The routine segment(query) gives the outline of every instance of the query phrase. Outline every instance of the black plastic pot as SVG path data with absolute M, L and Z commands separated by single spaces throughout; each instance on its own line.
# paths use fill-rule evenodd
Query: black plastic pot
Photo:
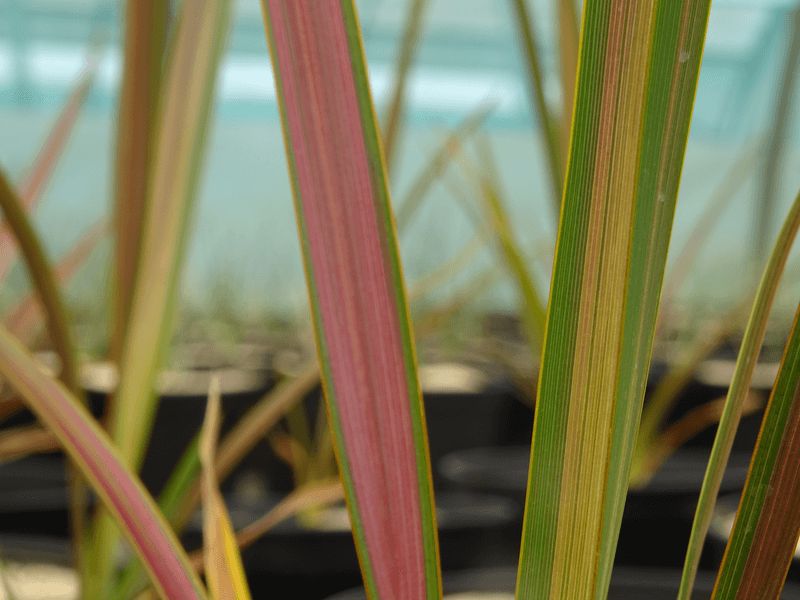
M 672 600 L 676 597 L 680 581 L 680 571 L 615 568 L 612 577 L 608 600 Z M 443 575 L 443 594 L 493 594 L 486 600 L 513 600 L 516 583 L 516 568 L 497 569 L 447 573 Z M 702 572 L 698 574 L 692 596 L 693 600 L 706 600 L 711 598 L 714 582 L 714 575 Z M 327 600 L 363 600 L 367 598 L 363 587 L 330 596 Z M 780 597 L 785 600 L 794 600 L 800 598 L 800 590 L 789 582 Z M 478 595 L 473 600 L 483 600 Z
M 674 422 L 694 408 L 706 403 L 726 396 L 736 363 L 735 358 L 726 358 L 716 357 L 701 363 L 695 374 L 695 378 L 680 397 L 668 418 L 669 423 Z M 761 362 L 756 365 L 750 388 L 763 396 L 764 407 L 742 417 L 736 432 L 732 448 L 733 452 L 751 453 L 755 447 L 763 418 L 765 406 L 777 374 L 779 363 Z M 686 442 L 685 447 L 702 448 L 711 448 L 717 432 L 717 425 L 708 427 Z
M 4 534 L 13 533 L 24 535 L 37 534 L 45 536 L 66 538 L 68 534 L 68 498 L 65 463 L 62 455 L 53 453 L 29 457 L 16 461 L 0 465 L 0 531 Z
M 693 380 L 680 395 L 667 418 L 667 424 L 674 423 L 693 409 L 712 401 L 726 396 L 735 368 L 741 340 L 733 339 L 722 343 L 695 371 Z M 777 332 L 768 332 L 751 379 L 750 389 L 760 394 L 764 401 L 764 406 L 774 384 L 787 339 L 787 335 Z M 764 413 L 764 407 L 754 412 L 743 416 L 737 429 L 733 445 L 733 452 L 752 452 L 756 443 Z M 715 425 L 706 428 L 684 444 L 688 448 L 712 448 L 717 429 Z M 661 371 L 666 372 L 667 364 L 661 364 Z
M 66 461 L 61 452 L 30 456 L 0 465 L 0 533 L 22 533 L 66 538 L 69 531 Z M 140 475 L 147 488 L 156 496 L 159 492 L 188 445 L 202 425 L 207 398 L 209 371 L 162 375 L 162 396 L 155 420 L 150 442 Z M 240 417 L 275 384 L 269 373 L 229 370 L 222 372 L 223 432 L 227 432 Z M 252 485 L 254 477 L 263 487 L 268 487 L 270 480 L 289 476 L 287 468 L 273 457 L 266 442 L 261 442 L 223 484 L 223 489 L 230 490 L 247 477 Z M 99 419 L 103 419 L 107 393 L 116 385 L 111 368 L 102 365 L 86 380 L 87 396 L 92 413 Z M 35 417 L 25 409 L 3 422 L 4 428 L 34 423 Z
M 13 561 L 25 563 L 45 563 L 68 567 L 73 566 L 72 555 L 72 542 L 65 537 L 55 536 L 34 535 L 27 533 L 13 533 L 9 534 L 3 533 L 0 537 L 0 554 L 4 561 Z
M 199 389 L 183 388 L 179 385 L 165 389 L 160 400 L 146 456 L 142 464 L 141 477 L 147 488 L 158 494 L 185 450 L 202 426 L 208 396 Z M 275 385 L 274 378 L 266 374 L 255 376 L 247 372 L 231 372 L 235 376 L 244 376 L 241 382 L 231 385 L 226 390 L 223 372 L 222 404 L 223 418 L 219 435 L 224 436 L 241 418 L 254 405 Z M 272 454 L 266 441 L 261 441 L 222 485 L 223 490 L 230 489 L 234 482 L 245 473 L 252 473 L 252 477 L 259 477 L 262 484 L 268 488 L 271 480 L 276 479 L 284 466 L 274 459 L 270 460 Z M 205 387 L 206 377 L 202 377 L 198 387 Z
M 524 417 L 528 415 L 532 427 L 532 411 L 514 398 L 513 390 L 504 378 L 496 377 L 486 385 L 479 387 L 462 389 L 425 386 L 423 381 L 423 395 L 430 453 L 432 465 L 436 465 L 445 456 L 453 452 L 487 446 L 494 446 L 506 443 L 510 431 L 509 424 L 524 421 Z M 440 483 L 434 472 L 434 483 L 438 488 Z
M 143 483 L 154 496 L 158 495 L 188 446 L 202 426 L 207 402 L 209 381 L 212 373 L 220 374 L 221 381 L 221 401 L 223 418 L 220 435 L 227 433 L 243 415 L 275 385 L 275 378 L 269 371 L 262 371 L 227 368 L 211 370 L 166 371 L 161 373 L 159 381 L 160 398 L 148 446 L 140 472 Z M 280 470 L 283 466 L 275 460 L 268 460 L 272 455 L 266 442 L 262 442 L 252 451 L 256 456 L 243 463 L 223 485 L 223 489 L 228 489 L 242 472 L 252 470 L 255 463 L 262 467 L 256 473 L 267 487 L 271 478 L 270 468 Z M 107 364 L 94 365 L 93 378 L 87 378 L 88 397 L 93 405 L 104 407 L 107 396 L 115 386 L 114 375 L 107 372 L 110 368 Z
M 273 595 L 316 600 L 361 583 L 361 575 L 355 548 L 344 506 L 340 505 L 327 513 L 332 517 L 327 524 L 313 529 L 301 525 L 295 520 L 285 520 L 243 551 L 242 559 L 254 592 L 261 585 Z M 441 561 L 444 569 L 451 570 L 495 566 L 517 559 L 519 547 L 521 516 L 520 507 L 507 498 L 474 493 L 442 494 L 436 496 Z M 235 529 L 246 526 L 269 510 L 279 500 L 275 498 L 266 504 L 245 506 L 229 500 L 228 506 Z M 196 515 L 183 540 L 188 549 L 199 548 L 202 542 L 199 515 Z
M 626 502 L 616 555 L 616 564 L 681 568 L 684 562 L 697 502 L 707 466 L 710 453 L 704 449 L 683 448 L 676 452 L 660 469 L 645 488 L 629 490 Z M 731 454 L 720 489 L 723 494 L 743 489 L 746 480 L 750 458 L 749 453 L 737 452 Z M 701 559 L 700 568 L 713 569 L 717 567 L 721 558 L 713 545 L 707 541 Z
M 645 488 L 630 491 L 627 497 L 616 557 L 618 564 L 641 566 L 678 567 L 683 564 L 695 507 L 704 476 L 709 454 L 704 450 L 681 449 L 668 460 Z M 509 448 L 483 448 L 451 453 L 436 466 L 442 480 L 449 482 L 450 488 L 456 488 L 506 494 L 519 503 L 524 503 L 531 448 L 522 446 Z M 733 453 L 722 483 L 723 493 L 743 489 L 749 463 L 749 455 Z M 716 556 L 708 553 L 702 564 L 707 568 L 715 566 Z M 659 539 L 659 544 L 653 544 L 652 539 Z

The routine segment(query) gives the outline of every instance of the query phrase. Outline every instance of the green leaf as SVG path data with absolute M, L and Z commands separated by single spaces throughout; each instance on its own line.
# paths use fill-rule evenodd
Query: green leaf
M 113 285 L 113 311 L 110 347 L 112 360 L 119 361 L 130 317 L 137 267 L 142 241 L 147 189 L 150 179 L 158 133 L 158 110 L 162 86 L 164 58 L 167 45 L 167 27 L 169 12 L 169 0 L 138 0 L 127 2 L 125 21 L 124 67 L 121 86 L 117 130 L 114 193 L 114 212 L 113 219 L 115 238 Z
M 171 336 L 178 285 L 205 148 L 205 140 L 210 120 L 218 64 L 227 36 L 229 21 L 229 0 L 187 0 L 177 18 L 160 89 L 158 118 L 143 217 L 141 244 L 139 248 L 130 309 L 130 319 L 119 360 L 120 380 L 116 394 L 109 408 L 109 428 L 126 464 L 138 471 L 156 408 L 155 379 Z M 103 595 L 95 586 L 111 586 L 111 561 L 116 537 L 113 525 L 107 518 L 97 518 L 95 526 L 91 573 L 86 577 L 93 587 L 87 592 L 89 596 Z
M 391 99 L 387 108 L 383 130 L 383 146 L 386 166 L 388 172 L 392 172 L 394 161 L 395 151 L 399 144 L 401 130 L 400 125 L 402 119 L 409 71 L 410 71 L 419 43 L 419 38 L 422 32 L 423 18 L 428 2 L 427 0 L 414 0 L 410 7 L 402 36 L 402 41 L 395 70 Z
M 798 193 L 779 233 L 760 283 L 742 342 L 724 410 L 718 428 L 697 506 L 684 568 L 679 598 L 686 599 L 690 597 L 698 567 L 702 548 L 711 520 L 715 503 L 749 387 L 761 348 L 769 314 L 791 247 L 800 225 L 800 193 Z
M 93 252 L 97 245 L 108 234 L 108 228 L 105 220 L 100 220 L 88 229 L 81 237 L 76 244 L 65 253 L 54 267 L 54 276 L 58 284 L 63 287 L 68 283 Z M 42 325 L 43 317 L 41 313 L 41 307 L 36 295 L 31 293 L 26 296 L 13 308 L 9 312 L 5 319 L 6 326 L 13 335 L 27 343 L 31 343 Z
M 25 212 L 30 213 L 35 207 L 50 180 L 80 113 L 91 91 L 97 71 L 97 57 L 90 57 L 88 66 L 68 98 L 51 129 L 42 147 L 36 157 L 28 173 L 19 187 L 19 197 Z M 13 244 L 13 235 L 4 222 L 0 224 L 0 282 L 4 279 L 12 262 L 16 255 L 16 249 Z
M 463 159 L 462 164 L 462 172 L 470 179 L 483 206 L 487 221 L 495 234 L 500 254 L 516 284 L 522 300 L 521 320 L 532 350 L 537 356 L 541 354 L 546 318 L 544 304 L 534 278 L 528 269 L 526 257 L 516 240 L 506 208 L 506 203 L 500 196 L 494 182 L 470 161 Z
M 796 317 L 778 376 L 764 418 L 736 519 L 719 573 L 714 598 L 720 600 L 778 598 L 800 537 L 800 480 L 796 475 L 800 457 L 800 328 Z
M 49 262 L 19 199 L 2 172 L 0 170 L 0 207 L 5 215 L 5 219 L 17 242 L 27 265 L 29 273 L 45 311 L 50 337 L 61 362 L 61 379 L 73 394 L 79 393 L 73 340 L 69 331 L 65 310 L 55 276 Z
M 163 350 L 170 334 L 169 324 L 198 181 L 198 177 L 204 153 L 204 142 L 210 116 L 217 66 L 227 32 L 228 3 L 224 1 L 199 0 L 185 6 L 170 55 L 154 164 L 145 216 L 143 238 L 131 312 L 131 323 L 121 360 L 118 408 L 112 416 L 115 438 L 122 452 L 134 466 L 140 461 L 153 403 L 142 400 L 153 397 L 153 384 Z
M 646 3 L 629 0 L 590 0 L 585 3 L 578 80 L 569 163 L 557 245 L 538 395 L 517 598 L 602 599 L 607 594 L 645 386 L 671 227 L 703 45 L 710 0 Z
M 366 589 L 371 598 L 439 599 L 441 592 L 430 468 L 415 355 L 393 219 L 356 14 L 352 0 L 321 0 L 311 3 L 262 0 L 277 89 L 327 405 Z
M 21 201 L 17 198 L 2 172 L 0 172 L 0 204 L 9 227 L 14 235 L 27 265 L 29 274 L 33 282 L 44 310 L 51 341 L 61 361 L 60 378 L 72 394 L 79 398 L 84 398 L 78 384 L 76 358 L 74 352 L 74 343 L 70 332 L 62 298 L 56 282 L 56 278 L 42 247 L 25 212 Z M 84 519 L 85 489 L 75 468 L 72 464 L 68 472 L 70 492 L 70 524 L 74 545 L 74 559 L 77 567 L 82 570 L 85 564 L 84 544 L 82 540 L 85 532 Z
M 526 0 L 512 0 L 518 34 L 523 51 L 532 106 L 535 110 L 541 132 L 547 163 L 551 189 L 554 218 L 558 219 L 564 187 L 564 177 L 565 169 L 562 158 L 557 123 L 548 107 L 545 99 L 541 64 L 536 33 L 529 12 Z
M 195 0 L 184 5 L 170 51 L 160 108 L 160 116 L 143 224 L 143 231 L 131 306 L 131 319 L 120 361 L 120 382 L 111 416 L 114 438 L 122 453 L 135 468 L 139 464 L 155 405 L 153 386 L 164 350 L 171 334 L 171 320 L 177 289 L 205 147 L 205 139 L 209 124 L 218 64 L 226 39 L 229 21 L 229 0 Z
M 426 166 L 410 186 L 409 190 L 400 202 L 396 218 L 398 234 L 402 236 L 422 202 L 433 183 L 444 173 L 452 158 L 460 153 L 464 142 L 480 128 L 488 117 L 495 105 L 480 105 L 466 117 L 445 139 L 437 151 L 428 161 Z

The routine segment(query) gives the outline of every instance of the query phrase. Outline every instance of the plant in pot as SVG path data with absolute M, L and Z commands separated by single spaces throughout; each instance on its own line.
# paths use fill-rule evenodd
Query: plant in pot
M 187 232 L 207 121 L 214 72 L 227 25 L 223 2 L 216 18 L 201 22 L 183 17 L 171 22 L 164 2 L 128 5 L 126 56 L 119 119 L 115 205 L 112 328 L 108 364 L 91 364 L 77 376 L 62 308 L 44 259 L 9 186 L 4 191 L 4 214 L 18 237 L 43 303 L 62 378 L 88 390 L 93 411 L 114 433 L 130 459 L 151 493 L 161 492 L 162 508 L 170 517 L 171 505 L 178 516 L 172 522 L 179 531 L 185 524 L 198 498 L 199 485 L 192 486 L 192 474 L 198 470 L 197 441 L 189 443 L 200 423 L 200 411 L 211 370 L 218 371 L 224 365 L 201 352 L 172 363 L 192 367 L 195 373 L 160 372 L 158 385 L 153 381 L 168 350 L 177 279 Z M 295 380 L 281 387 L 253 410 L 255 418 L 242 419 L 221 446 L 220 471 L 230 478 L 233 488 L 254 487 L 252 478 L 239 481 L 229 470 L 249 451 L 244 467 L 269 472 L 266 444 L 252 452 L 262 432 L 299 401 L 318 377 L 311 366 Z M 446 143 L 413 187 L 407 205 L 417 204 L 459 143 L 482 123 L 488 111 L 480 109 Z M 54 434 L 35 425 L 26 429 L 10 431 L 5 442 L 19 457 L 32 452 L 57 449 L 60 443 Z M 233 394 L 223 371 L 220 384 L 226 422 L 234 421 L 260 394 Z M 68 525 L 61 514 L 69 504 L 61 462 L 53 466 L 46 491 L 55 493 L 59 534 Z M 188 70 L 192 34 L 207 36 L 196 51 L 206 52 L 193 71 L 198 87 L 182 90 L 175 81 Z M 113 535 L 101 513 L 91 527 L 99 542 L 93 558 L 102 572 L 111 569 L 102 555 Z M 79 539 L 82 535 L 79 485 L 71 506 Z M 36 467 L 36 459 L 14 464 L 15 472 Z M 133 587 L 136 577 L 130 568 L 118 579 Z M 188 449 L 174 477 L 164 484 L 184 448 Z M 422 1 L 416 5 L 410 19 L 418 30 Z M 69 102 L 64 112 L 73 119 L 81 103 Z M 178 104 L 188 102 L 191 93 L 191 112 L 179 115 Z M 18 336 L 26 339 L 13 318 L 8 327 Z M 165 64 L 160 60 L 168 45 L 175 49 Z M 30 478 L 23 482 L 24 494 L 40 493 L 30 487 Z M 82 79 L 76 93 L 85 98 L 87 83 Z M 414 31 L 408 31 L 405 48 L 413 48 Z M 299 491 L 321 478 L 300 482 Z M 389 119 L 400 109 L 392 102 Z M 401 78 L 409 64 L 399 65 Z M 177 161 L 181 169 L 172 169 L 170 161 Z M 49 146 L 46 157 L 58 154 Z M 186 355 L 186 343 L 176 350 Z M 145 352 L 131 350 L 140 343 Z M 394 98 L 402 98 L 401 85 Z
M 226 3 L 202 3 L 192 7 L 171 23 L 166 1 L 128 4 L 125 58 L 117 146 L 115 237 L 114 307 L 111 311 L 114 331 L 110 345 L 111 360 L 118 365 L 119 386 L 105 409 L 104 423 L 119 446 L 119 453 L 106 458 L 111 470 L 124 464 L 136 473 L 142 460 L 155 408 L 154 396 L 155 380 L 169 339 L 179 271 L 202 155 L 218 61 L 223 46 L 228 23 Z M 26 262 L 45 315 L 50 341 L 58 356 L 58 376 L 76 398 L 83 397 L 73 342 L 54 275 L 25 215 L 26 203 L 18 201 L 13 188 L 2 178 L 2 208 L 7 226 L 13 231 Z M 114 583 L 118 535 L 102 507 L 87 525 L 91 502 L 81 477 L 73 466 L 69 474 L 71 527 L 75 540 L 73 557 L 83 580 L 84 594 L 91 598 Z M 19 455 L 65 445 L 58 431 L 35 426 L 8 432 L 3 441 Z M 9 324 L 20 336 L 19 321 L 14 313 Z M 191 485 L 196 467 L 183 474 Z M 139 508 L 150 513 L 154 505 L 140 502 Z M 95 423 L 90 435 L 103 437 Z M 64 112 L 76 113 L 73 100 Z M 171 533 L 160 541 L 172 545 Z M 49 147 L 48 159 L 59 153 Z M 108 501 L 108 492 L 101 487 L 100 494 Z M 77 90 L 85 96 L 85 81 Z M 4 377 L 4 385 L 10 385 L 11 377 Z M 41 422 L 49 422 L 36 409 Z M 113 485 L 107 472 L 105 484 Z M 88 478 L 97 482 L 97 472 Z M 129 481 L 122 476 L 119 486 Z M 11 397 L 3 408 L 15 402 Z M 3 260 L 11 256 L 4 251 Z
M 632 9 L 629 21 L 613 19 L 612 3 L 588 3 L 583 42 L 603 43 L 604 53 L 584 52 L 579 80 L 570 161 L 549 312 L 532 457 L 527 517 L 518 582 L 518 595 L 548 594 L 557 597 L 594 597 L 607 589 L 646 376 L 668 235 L 699 60 L 708 5 L 689 5 L 676 9 L 657 3 L 652 21 Z M 411 431 L 423 432 L 419 395 L 413 375 L 399 375 L 414 364 L 408 327 L 386 335 L 372 327 L 390 320 L 403 323 L 405 297 L 385 282 L 400 279 L 397 255 L 370 262 L 393 244 L 393 230 L 377 168 L 339 172 L 334 157 L 344 154 L 337 144 L 359 132 L 356 149 L 367 157 L 381 157 L 370 109 L 365 85 L 344 85 L 340 74 L 364 77 L 363 65 L 349 50 L 340 67 L 325 46 L 337 29 L 346 37 L 353 34 L 351 6 L 329 13 L 345 22 L 341 27 L 304 8 L 283 9 L 268 4 L 267 20 L 277 78 L 284 91 L 281 102 L 327 396 L 367 590 L 371 596 L 435 597 L 438 585 L 431 487 L 418 463 L 426 463 L 424 441 L 412 442 Z M 323 103 L 353 107 L 353 119 L 318 128 L 302 114 L 321 114 Z M 428 518 L 410 532 L 391 528 L 387 513 L 404 520 L 417 513 Z M 643 45 L 654 39 L 650 53 L 625 52 L 624 34 L 638 34 Z M 389 443 L 405 444 L 411 458 L 402 476 L 395 451 L 386 450 Z M 296 65 L 325 65 L 338 76 L 313 77 Z M 380 234 L 367 235 L 363 219 L 345 217 L 356 212 L 377 223 Z M 357 188 L 365 191 L 363 204 L 345 192 Z M 343 179 L 360 174 L 366 183 L 345 185 Z M 407 340 L 389 355 L 388 340 Z M 367 356 L 381 355 L 378 365 L 364 365 Z M 389 305 L 385 319 L 374 316 L 384 303 Z M 400 380 L 399 391 L 386 388 L 390 380 Z M 614 202 L 628 195 L 627 211 Z M 336 214 L 339 228 L 326 228 Z M 624 257 L 615 269 L 614 251 Z M 326 168 L 330 178 L 312 176 Z M 304 32 L 294 38 L 292 23 Z M 611 120 L 603 111 L 621 111 Z M 416 554 L 399 550 L 414 544 Z M 638 105 L 630 95 L 639 88 Z M 365 248 L 370 238 L 376 250 Z
M 622 563 L 680 565 L 691 526 L 691 512 L 701 488 L 716 423 L 722 414 L 726 389 L 698 396 L 694 376 L 701 362 L 744 321 L 749 304 L 744 300 L 726 314 L 713 314 L 713 322 L 687 343 L 677 359 L 671 359 L 663 374 L 659 356 L 648 374 L 648 391 L 632 460 L 631 494 L 617 558 Z M 518 340 L 513 353 L 498 346 L 493 355 L 512 373 L 517 393 L 527 399 L 512 414 L 508 424 L 525 434 L 517 447 L 471 449 L 454 453 L 434 465 L 444 480 L 463 488 L 501 491 L 523 500 L 528 485 L 529 445 L 536 391 L 536 373 L 531 375 L 518 367 L 521 345 L 528 342 L 524 355 L 540 355 L 544 313 L 533 265 L 527 264 L 515 235 L 488 144 L 477 147 L 479 161 L 461 157 L 461 173 L 470 184 L 479 207 L 465 206 L 467 214 L 480 214 L 481 207 L 493 231 L 498 254 L 517 286 L 521 303 L 521 314 L 509 336 L 508 325 L 503 333 L 503 341 Z M 675 313 L 672 300 L 690 268 L 692 260 L 737 189 L 746 181 L 758 152 L 765 144 L 747 143 L 697 223 L 666 281 L 656 332 L 665 328 L 666 314 Z M 742 490 L 756 435 L 739 435 L 723 487 L 724 491 Z M 749 395 L 743 409 L 747 424 L 759 425 L 764 396 L 756 392 Z M 638 535 L 658 529 L 663 543 L 644 552 Z M 523 40 L 528 64 L 538 65 L 534 44 Z M 551 144 L 553 137 L 543 125 L 542 140 Z M 532 87 L 536 88 L 538 67 L 531 70 Z M 691 440 L 705 429 L 705 439 Z M 541 113 L 539 96 L 533 103 Z M 521 27 L 522 32 L 532 33 L 531 27 Z
M 644 5 L 617 0 L 586 2 L 569 160 L 545 333 L 522 545 L 515 586 L 518 597 L 595 598 L 607 595 L 646 379 L 670 229 L 708 13 L 709 1 Z M 329 418 L 367 594 L 374 598 L 440 598 L 441 592 L 433 493 L 415 355 L 382 158 L 353 2 L 328 0 L 312 3 L 265 0 L 264 11 L 286 140 Z M 0 328 L 0 373 L 22 394 L 68 452 L 147 567 L 157 593 L 164 598 L 203 598 L 206 592 L 160 512 L 130 470 L 134 432 L 125 432 L 114 444 L 79 403 L 66 367 L 66 386 L 47 376 L 17 341 Z M 761 438 L 776 442 L 757 450 L 737 523 L 714 593 L 717 598 L 778 596 L 799 529 L 792 478 L 781 475 L 794 464 L 796 420 L 792 405 L 799 376 L 800 336 L 793 334 L 781 375 L 786 384 L 776 386 Z M 798 200 L 777 243 L 754 306 L 701 498 L 680 597 L 689 598 L 702 542 L 776 284 L 800 219 Z M 212 463 L 216 394 L 212 392 L 202 460 L 204 465 L 207 584 L 215 598 L 247 597 L 232 532 L 216 490 Z M 139 400 L 151 392 L 155 366 L 145 376 L 130 352 L 154 353 L 148 342 L 160 340 L 149 328 L 163 325 L 166 315 L 135 308 L 147 299 L 137 293 L 122 358 L 120 398 L 133 397 L 125 425 L 138 429 L 150 409 Z M 115 537 L 109 521 L 101 518 L 90 539 L 82 581 L 86 597 L 102 597 L 112 588 Z M 185 13 L 173 58 L 190 73 L 205 64 L 180 42 L 217 31 L 225 13 L 214 13 L 217 4 L 199 2 Z M 27 257 L 37 256 L 36 242 L 6 185 L 2 205 Z M 52 291 L 45 260 L 32 268 L 40 288 Z M 148 272 L 160 263 L 144 250 L 140 257 Z M 176 126 L 165 139 L 181 141 L 186 130 Z M 144 291 L 158 292 L 148 277 Z M 769 531 L 775 518 L 785 526 Z M 770 421 L 773 406 L 781 419 Z M 161 308 L 165 292 L 154 301 Z

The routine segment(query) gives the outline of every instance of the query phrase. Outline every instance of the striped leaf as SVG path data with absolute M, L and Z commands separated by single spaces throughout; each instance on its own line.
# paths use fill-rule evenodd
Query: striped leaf
M 589 0 L 585 3 L 579 68 L 568 172 L 562 208 L 538 395 L 517 598 L 585 599 L 604 598 L 608 589 L 651 352 L 659 298 L 709 8 L 709 0 L 645 3 L 632 0 Z
M 58 439 L 60 443 L 98 494 L 147 568 L 153 582 L 162 597 L 172 600 L 185 599 L 201 599 L 205 597 L 202 585 L 192 571 L 187 557 L 178 541 L 142 484 L 128 469 L 109 438 L 86 409 L 81 406 L 76 398 L 59 383 L 46 376 L 22 346 L 10 336 L 6 329 L 0 326 L 0 373 L 26 400 L 37 416 Z
M 761 431 L 735 522 L 718 577 L 714 598 L 720 600 L 761 600 L 778 598 L 800 536 L 800 479 L 797 475 L 797 466 L 800 462 L 800 328 L 796 317 L 776 383 L 762 423 Z
M 195 0 L 184 5 L 170 52 L 170 60 L 166 69 L 157 138 L 138 261 L 138 272 L 133 291 L 130 323 L 120 361 L 120 382 L 111 418 L 115 441 L 133 466 L 139 466 L 154 407 L 153 386 L 165 346 L 171 334 L 170 324 L 177 291 L 177 284 L 189 230 L 210 117 L 218 63 L 226 40 L 229 18 L 229 0 Z
M 703 544 L 709 527 L 724 472 L 761 348 L 769 314 L 794 240 L 800 227 L 800 193 L 798 193 L 779 233 L 760 283 L 744 335 L 725 406 L 717 431 L 697 506 L 684 568 L 679 598 L 689 599 L 697 571 Z
M 110 347 L 112 360 L 119 361 L 128 325 L 140 248 L 147 191 L 158 129 L 158 113 L 159 93 L 162 87 L 162 73 L 167 42 L 168 0 L 139 0 L 126 2 L 124 66 L 120 94 L 116 148 L 113 225 L 115 237 L 113 284 L 113 311 Z
M 183 3 L 181 13 L 177 16 L 160 89 L 158 118 L 148 182 L 141 237 L 130 307 L 130 317 L 119 359 L 120 383 L 109 409 L 109 427 L 114 440 L 127 464 L 137 470 L 143 456 L 156 406 L 155 380 L 171 336 L 180 273 L 189 232 L 210 119 L 219 60 L 226 41 L 229 22 L 229 0 L 190 0 Z M 96 519 L 90 567 L 91 571 L 86 578 L 92 587 L 86 595 L 95 596 L 104 594 L 96 586 L 111 586 L 111 559 L 117 535 L 109 518 Z
M 431 479 L 421 398 L 416 372 L 416 362 L 394 226 L 357 18 L 352 0 L 319 0 L 312 2 L 262 0 L 276 82 L 326 398 L 365 585 L 371 599 L 437 599 L 441 594 Z

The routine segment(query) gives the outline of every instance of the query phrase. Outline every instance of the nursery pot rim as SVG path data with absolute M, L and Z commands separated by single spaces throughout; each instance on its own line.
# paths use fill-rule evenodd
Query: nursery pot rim
M 162 398 L 177 397 L 207 397 L 212 374 L 220 378 L 220 391 L 222 395 L 231 395 L 251 392 L 266 386 L 270 380 L 268 371 L 242 369 L 237 367 L 228 367 L 217 369 L 173 370 L 167 369 L 159 373 L 156 386 L 157 392 Z M 111 361 L 99 361 L 82 364 L 80 378 L 83 389 L 90 392 L 108 394 L 115 392 L 119 382 L 119 374 L 117 366 Z

